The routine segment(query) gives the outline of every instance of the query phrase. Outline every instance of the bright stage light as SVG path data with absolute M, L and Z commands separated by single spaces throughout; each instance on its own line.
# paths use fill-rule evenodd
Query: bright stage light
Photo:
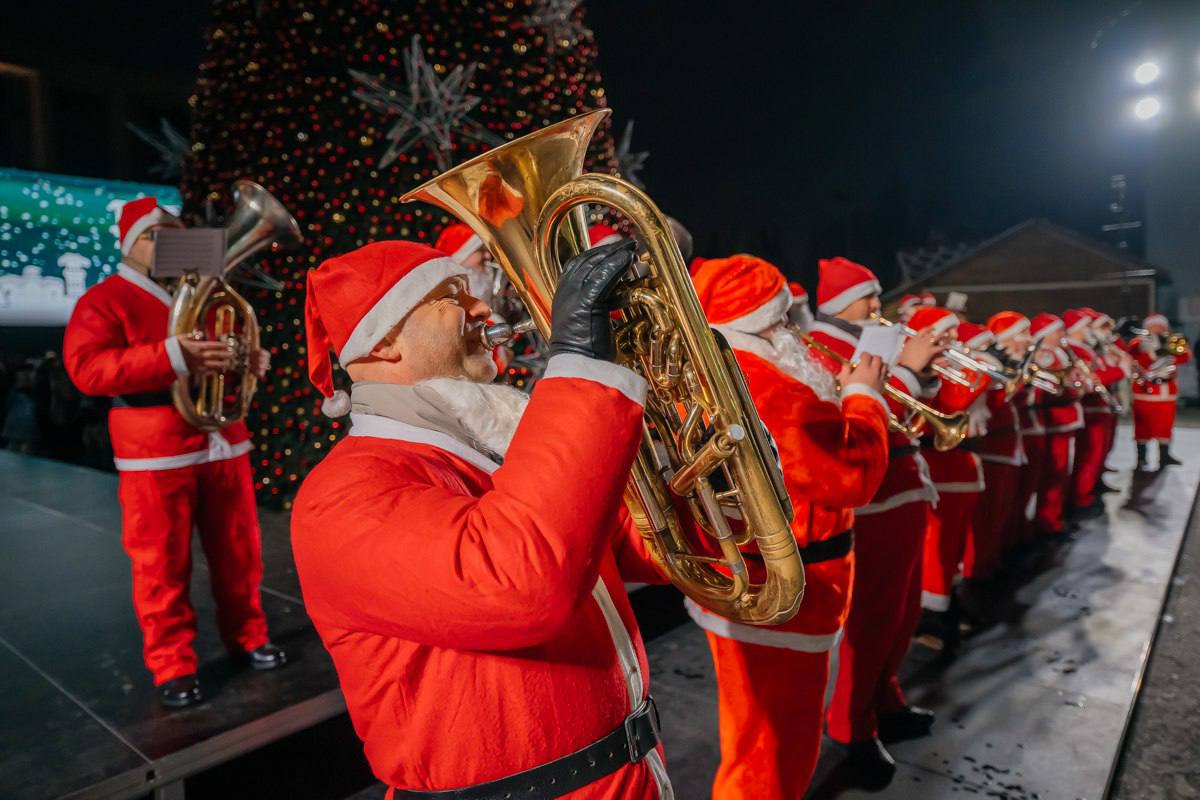
M 1142 85 L 1150 84 L 1158 78 L 1161 72 L 1160 67 L 1154 62 L 1148 61 L 1142 63 L 1135 68 L 1134 73 L 1134 78 L 1136 82 Z
M 1140 120 L 1148 120 L 1158 115 L 1162 109 L 1161 102 L 1155 97 L 1145 97 L 1137 101 L 1134 106 L 1134 113 Z

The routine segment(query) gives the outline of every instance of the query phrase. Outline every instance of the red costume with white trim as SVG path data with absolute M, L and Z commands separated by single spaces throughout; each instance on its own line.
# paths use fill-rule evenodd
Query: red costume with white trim
M 908 705 L 896 675 L 916 626 L 920 610 L 922 544 L 929 504 L 937 497 L 916 440 L 889 430 L 887 471 L 871 501 L 855 510 L 855 569 L 850 610 L 845 623 L 835 690 L 827 713 L 828 735 L 841 742 L 868 740 L 877 734 L 877 713 L 902 710 Z M 818 316 L 809 335 L 847 360 L 853 357 L 858 339 L 859 327 L 833 317 L 854 301 L 880 292 L 878 280 L 868 268 L 842 258 L 819 261 Z M 902 368 L 895 368 L 887 382 L 915 397 L 923 393 L 919 377 Z M 811 354 L 835 375 L 842 367 L 814 348 Z M 908 416 L 907 408 L 885 397 L 890 410 L 901 420 Z
M 1033 524 L 1034 532 L 1045 535 L 1056 535 L 1064 532 L 1066 504 L 1073 463 L 1076 432 L 1084 427 L 1083 411 L 1079 399 L 1082 394 L 1070 378 L 1064 383 L 1062 393 L 1056 397 L 1040 389 L 1033 389 L 1033 402 L 1042 409 L 1045 428 L 1045 453 L 1040 478 L 1036 488 L 1038 496 Z M 1065 327 L 1063 321 L 1056 315 L 1041 312 L 1031 320 L 1031 333 L 1039 343 L 1038 364 L 1045 369 L 1060 371 L 1069 369 L 1073 363 L 1072 358 L 1060 343 Z
M 109 430 L 120 480 L 123 543 L 132 563 L 134 606 L 143 635 L 145 661 L 157 684 L 196 672 L 197 660 L 192 646 L 197 624 L 189 597 L 192 528 L 197 527 L 210 570 L 220 632 L 225 645 L 233 652 L 253 650 L 267 642 L 267 630 L 258 589 L 262 573 L 260 535 L 248 454 L 251 446 L 246 426 L 239 421 L 211 434 L 190 426 L 177 411 L 168 393 L 174 381 L 188 371 L 177 339 L 167 336 L 171 296 L 145 274 L 122 262 L 116 273 L 90 289 L 77 302 L 64 334 L 64 363 L 73 382 L 85 394 L 117 398 L 109 415 Z M 126 205 L 120 222 L 125 253 L 139 234 L 153 225 L 177 224 L 149 198 Z
M 851 386 L 837 399 L 831 379 L 793 338 L 777 343 L 758 334 L 773 330 L 789 338 L 779 327 L 795 293 L 789 290 L 779 269 L 756 257 L 741 255 L 725 259 L 709 259 L 692 272 L 705 314 L 733 348 L 760 417 L 774 439 L 794 512 L 792 527 L 805 562 L 806 592 L 797 615 L 783 625 L 760 627 L 734 623 L 688 602 L 689 613 L 707 632 L 718 680 L 722 760 L 713 785 L 713 798 L 787 799 L 800 797 L 808 786 L 819 754 L 830 649 L 836 644 L 850 607 L 854 554 L 850 547 L 855 507 L 868 502 L 884 475 L 887 457 L 887 414 L 883 397 L 869 387 Z M 844 541 L 845 551 L 818 553 Z
M 647 696 L 647 660 L 622 582 L 661 580 L 622 506 L 622 495 L 641 433 L 645 381 L 627 369 L 578 355 L 552 356 L 500 465 L 490 456 L 451 434 L 376 413 L 354 414 L 350 433 L 306 479 L 297 497 L 292 518 L 293 546 L 308 611 L 334 661 L 353 722 L 375 775 L 390 786 L 424 791 L 461 788 L 513 775 L 570 754 L 617 730 Z M 346 408 L 332 388 L 328 350 L 335 346 L 343 364 L 362 357 L 436 286 L 462 270 L 435 250 L 405 242 L 381 242 L 327 262 L 308 276 L 309 377 L 326 397 L 330 414 Z M 567 796 L 583 799 L 672 798 L 659 748 L 640 760 L 623 766 Z
M 1176 376 L 1173 372 L 1165 381 L 1157 382 L 1135 377 L 1132 386 L 1134 426 L 1134 438 L 1137 443 L 1143 444 L 1153 440 L 1162 443 L 1169 443 L 1172 436 L 1177 406 L 1178 389 Z M 1128 349 L 1143 372 L 1168 359 L 1177 366 L 1186 363 L 1190 358 L 1190 354 L 1174 356 L 1163 353 L 1163 337 L 1155 333 L 1144 336 L 1137 336 L 1129 342 Z M 1165 328 L 1168 321 L 1161 315 L 1152 315 L 1143 322 L 1143 327 Z
M 984 483 L 983 468 L 979 456 L 965 445 L 945 451 L 936 450 L 928 436 L 922 438 L 922 454 L 929 466 L 930 474 L 938 493 L 938 502 L 927 519 L 922 572 L 922 607 L 938 613 L 949 610 L 953 586 L 966 548 L 967 536 Z M 983 378 L 974 389 L 943 380 L 930 404 L 942 413 L 953 414 L 971 409 L 972 425 L 971 436 L 977 437 L 986 432 L 986 392 L 990 381 Z M 914 313 L 909 325 L 919 331 L 927 328 L 956 339 L 959 322 L 952 310 L 924 305 Z

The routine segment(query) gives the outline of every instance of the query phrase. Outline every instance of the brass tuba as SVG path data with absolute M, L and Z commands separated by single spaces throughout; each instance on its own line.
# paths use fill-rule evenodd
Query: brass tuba
M 563 260 L 589 247 L 583 204 L 601 204 L 615 209 L 636 224 L 647 250 L 618 290 L 619 311 L 614 334 L 619 363 L 641 374 L 649 384 L 641 444 L 625 494 L 626 503 L 653 556 L 675 585 L 698 604 L 737 622 L 762 625 L 783 623 L 795 614 L 803 594 L 805 576 L 790 523 L 792 512 L 780 472 L 731 350 L 709 328 L 666 218 L 641 191 L 614 176 L 581 173 L 587 145 L 608 110 L 586 113 L 517 139 L 450 170 L 402 197 L 405 202 L 419 200 L 441 207 L 469 225 L 496 257 L 544 337 L 549 336 L 551 304 Z M 738 545 L 756 541 L 766 573 L 765 583 L 753 583 Z M 703 532 L 699 544 L 692 541 L 689 515 Z
M 235 182 L 233 189 L 236 205 L 227 225 L 225 262 L 222 277 L 201 277 L 191 273 L 181 278 L 174 294 L 167 335 L 226 342 L 234 352 L 233 365 L 228 372 L 180 377 L 173 386 L 172 395 L 176 408 L 189 424 L 203 431 L 216 431 L 244 417 L 249 408 L 257 383 L 249 362 L 252 353 L 259 348 L 259 328 L 253 307 L 224 279 L 232 269 L 250 256 L 275 243 L 282 246 L 299 244 L 303 239 L 298 223 L 278 200 L 257 183 L 244 179 Z M 235 385 L 229 386 L 231 374 Z

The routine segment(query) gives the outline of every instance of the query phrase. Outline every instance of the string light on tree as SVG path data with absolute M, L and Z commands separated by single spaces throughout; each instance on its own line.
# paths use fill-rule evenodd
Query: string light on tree
M 584 39 L 593 38 L 593 32 L 582 23 L 582 0 L 534 0 L 532 11 L 525 20 L 526 27 L 540 31 L 544 34 L 544 44 L 549 51 L 566 50 L 576 46 Z
M 527 0 L 460 2 L 362 0 L 352 5 L 336 0 L 302 0 L 296 3 L 257 3 L 253 0 L 225 0 L 214 5 L 196 90 L 189 102 L 194 111 L 182 186 L 186 213 L 194 222 L 203 219 L 206 202 L 228 210 L 230 184 L 242 176 L 259 182 L 284 203 L 302 225 L 306 243 L 296 252 L 264 255 L 260 266 L 284 286 L 277 291 L 247 288 L 243 293 L 259 313 L 263 345 L 272 352 L 272 370 L 255 398 L 248 421 L 256 436 L 253 462 L 260 501 L 286 507 L 301 480 L 346 430 L 346 423 L 322 416 L 319 397 L 308 382 L 303 321 L 306 274 L 326 259 L 376 240 L 401 238 L 430 243 L 450 218 L 436 208 L 399 204 L 400 195 L 440 172 L 438 151 L 453 165 L 488 149 L 489 143 L 453 130 L 448 148 L 410 146 L 385 165 L 376 145 L 398 121 L 391 111 L 366 104 L 353 93 L 363 87 L 347 70 L 369 75 L 406 75 L 414 43 L 431 72 L 442 82 L 460 69 L 459 95 L 478 98 L 468 114 L 497 141 L 509 140 L 581 112 L 606 106 L 592 33 L 583 28 L 573 47 L 550 56 L 540 30 L 527 22 L 544 4 Z M 587 169 L 615 174 L 617 167 L 610 130 L 605 126 L 595 138 Z M 574 2 L 572 15 L 582 27 L 583 6 Z M 344 389 L 348 379 L 339 370 L 335 380 Z

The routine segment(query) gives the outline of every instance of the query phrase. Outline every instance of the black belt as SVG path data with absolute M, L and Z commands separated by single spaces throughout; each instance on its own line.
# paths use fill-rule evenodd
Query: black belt
M 169 405 L 175 404 L 171 392 L 147 392 L 139 393 L 118 395 L 113 398 L 113 408 L 138 408 Z
M 905 446 L 900 446 L 889 448 L 888 454 L 890 459 L 893 459 L 909 455 L 914 455 L 918 453 L 920 448 L 916 445 L 903 445 Z
M 799 554 L 803 563 L 812 564 L 843 558 L 849 554 L 853 549 L 854 540 L 853 529 L 848 529 L 824 540 L 816 541 L 798 550 Z M 755 553 L 742 553 L 743 558 L 761 564 L 765 563 L 762 555 Z
M 652 698 L 648 696 L 638 709 L 610 734 L 575 752 L 534 768 L 503 778 L 464 788 L 433 791 L 394 789 L 394 797 L 403 800 L 502 800 L 506 798 L 520 798 L 530 800 L 559 797 L 582 788 L 613 773 L 627 764 L 639 762 L 656 747 L 659 740 L 659 722 L 657 709 Z
M 969 452 L 979 452 L 980 447 L 978 438 L 965 438 L 953 449 Z M 921 437 L 921 447 L 928 449 L 935 449 L 935 439 L 932 437 Z

